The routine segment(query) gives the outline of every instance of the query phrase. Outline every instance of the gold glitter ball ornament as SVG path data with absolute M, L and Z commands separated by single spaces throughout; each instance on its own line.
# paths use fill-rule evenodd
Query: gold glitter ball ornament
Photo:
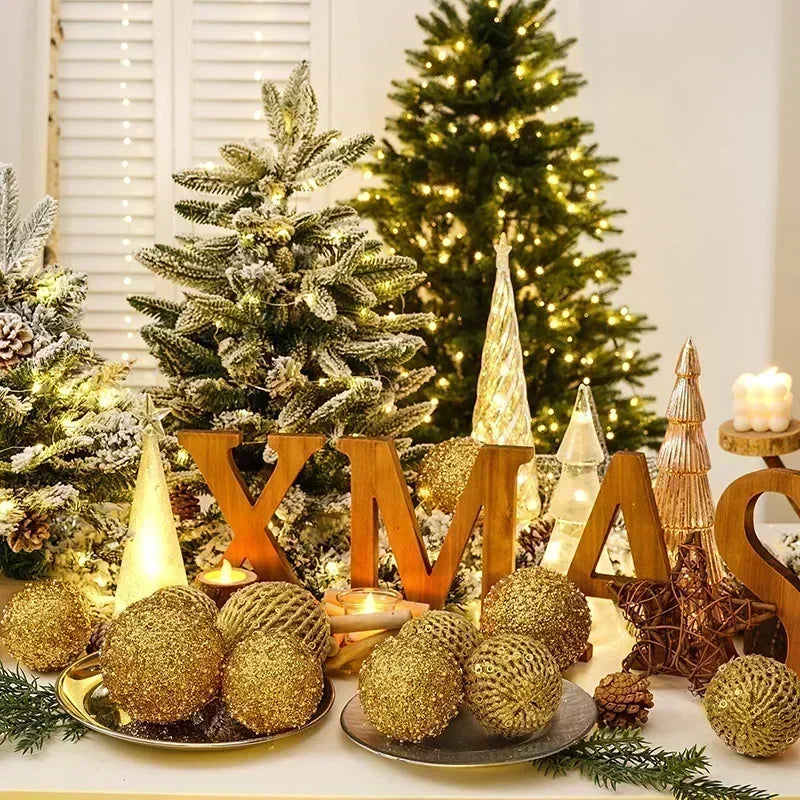
M 253 584 L 234 593 L 220 611 L 217 622 L 229 649 L 246 636 L 260 629 L 296 634 L 321 662 L 327 657 L 331 632 L 327 615 L 323 607 L 309 591 L 295 584 L 284 582 L 262 582 Z
M 559 707 L 562 694 L 562 679 L 558 665 L 546 646 L 530 637 L 512 634 L 501 634 L 484 640 L 468 659 L 464 672 L 466 700 L 476 719 L 489 731 L 508 737 L 528 735 L 540 730 L 552 720 Z
M 0 619 L 0 637 L 12 656 L 31 669 L 42 672 L 51 672 L 65 667 L 83 652 L 89 642 L 93 628 L 90 604 L 74 586 L 62 581 L 47 580 L 28 584 L 9 599 Z
M 431 638 L 421 634 L 416 636 L 389 638 L 377 645 L 364 663 L 359 674 L 359 690 L 361 705 L 366 716 L 379 732 L 392 739 L 417 742 L 441 734 L 458 712 L 463 696 L 461 671 L 453 655 Z
M 709 724 L 717 735 L 736 752 L 753 757 L 767 758 L 783 752 L 800 739 L 800 678 L 792 669 L 779 662 L 761 655 L 749 655 L 734 659 L 720 667 L 708 686 L 703 701 Z
M 544 567 L 528 567 L 516 571 L 494 585 L 483 601 L 480 627 L 485 636 L 490 636 L 502 633 L 514 633 L 530 636 L 546 645 L 562 671 L 575 663 L 585 649 L 591 628 L 591 616 L 586 598 L 568 578 Z
M 239 641 L 229 655 L 224 670 L 222 696 L 232 717 L 256 733 L 269 734 L 301 727 L 312 717 L 320 702 L 323 690 L 323 677 L 320 662 L 304 643 L 295 635 L 283 632 L 278 633 L 261 630 Z
M 218 608 L 211 598 L 198 589 L 186 586 L 173 586 L 160 589 L 146 599 L 159 598 L 159 602 L 170 603 L 183 608 L 189 612 L 204 616 L 214 624 L 217 620 Z
M 223 638 L 210 617 L 191 604 L 180 604 L 171 593 L 160 591 L 131 605 L 112 621 L 102 646 L 100 662 L 104 683 L 111 699 L 135 720 L 148 722 L 167 723 L 184 719 L 200 709 L 213 697 L 220 687 L 224 652 Z
M 425 509 L 429 512 L 435 509 L 448 513 L 454 512 L 459 499 L 465 487 L 480 449 L 480 444 L 470 437 L 450 439 L 435 445 L 428 451 L 421 463 L 416 486 L 418 495 Z
M 456 659 L 460 667 L 464 667 L 466 661 L 481 641 L 480 633 L 472 623 L 463 615 L 443 610 L 429 610 L 419 617 L 410 620 L 403 625 L 398 636 L 402 638 L 408 638 L 415 637 L 421 634 L 430 636 L 447 649 Z

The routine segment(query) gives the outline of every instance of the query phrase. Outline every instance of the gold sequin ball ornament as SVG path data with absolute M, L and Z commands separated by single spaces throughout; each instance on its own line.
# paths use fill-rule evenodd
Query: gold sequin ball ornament
M 591 616 L 586 598 L 575 585 L 563 575 L 542 567 L 528 567 L 516 571 L 493 586 L 483 602 L 480 627 L 484 635 L 491 636 L 502 633 L 513 633 L 527 635 L 546 644 L 562 671 L 572 665 L 585 650 L 591 627 Z
M 552 720 L 559 707 L 562 694 L 562 679 L 558 665 L 546 646 L 530 637 L 512 634 L 501 634 L 484 640 L 468 659 L 464 673 L 466 700 L 476 719 L 489 731 L 508 737 L 528 735 L 540 730 Z
M 398 636 L 402 638 L 411 638 L 421 635 L 430 636 L 447 649 L 456 659 L 460 667 L 464 667 L 466 661 L 481 641 L 480 633 L 472 623 L 464 616 L 460 614 L 442 610 L 429 610 L 419 617 L 410 620 L 403 625 Z
M 323 607 L 309 591 L 295 584 L 284 582 L 263 582 L 253 584 L 234 593 L 222 608 L 217 619 L 217 623 L 223 635 L 228 650 L 245 637 L 260 629 L 295 634 L 314 654 L 321 662 L 327 657 L 331 633 L 328 618 Z
M 361 705 L 366 716 L 379 732 L 392 739 L 417 742 L 441 734 L 458 712 L 463 696 L 461 671 L 453 655 L 431 638 L 420 635 L 412 637 L 398 637 L 388 639 L 376 646 L 361 668 L 359 675 L 359 690 Z
M 704 706 L 709 723 L 716 734 L 737 753 L 753 757 L 767 758 L 783 752 L 800 739 L 800 678 L 792 669 L 777 661 L 760 655 L 748 655 L 733 660 L 721 666 L 709 684 L 704 697 Z
M 167 723 L 184 719 L 200 709 L 214 696 L 220 687 L 224 653 L 223 638 L 210 616 L 192 603 L 177 602 L 174 593 L 160 591 L 131 605 L 111 622 L 101 649 L 100 664 L 104 682 L 111 699 L 135 720 L 148 722 Z
M 90 604 L 74 586 L 61 581 L 47 580 L 28 584 L 13 595 L 7 604 L 0 619 L 0 637 L 12 656 L 31 669 L 42 672 L 50 672 L 63 668 L 83 652 L 89 642 L 93 628 Z
M 312 717 L 322 697 L 323 679 L 320 661 L 295 634 L 262 630 L 240 640 L 232 650 L 225 664 L 223 677 L 222 696 L 232 717 L 256 733 L 269 734 L 301 727 Z
M 428 513 L 436 509 L 446 513 L 453 513 L 469 478 L 480 448 L 480 443 L 469 437 L 450 439 L 434 445 L 426 454 L 421 463 L 416 486 L 418 496 Z

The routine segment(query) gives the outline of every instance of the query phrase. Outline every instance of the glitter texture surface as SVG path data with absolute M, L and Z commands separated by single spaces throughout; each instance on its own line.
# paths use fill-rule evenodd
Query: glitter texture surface
M 418 742 L 441 733 L 456 715 L 463 698 L 461 671 L 454 657 L 433 639 L 421 634 L 412 638 L 390 638 L 378 645 L 364 663 L 359 673 L 359 689 L 362 708 L 369 721 L 384 735 L 396 740 Z
M 735 659 L 722 666 L 708 685 L 704 698 L 704 705 L 709 723 L 716 734 L 733 750 L 744 755 L 764 758 L 776 755 L 791 747 L 800 737 L 800 679 L 794 671 L 780 662 L 760 655 L 750 655 Z
M 572 665 L 581 655 L 587 644 L 591 626 L 591 617 L 587 601 L 578 588 L 564 576 L 542 567 L 529 567 L 518 570 L 494 585 L 484 600 L 481 617 L 481 631 L 487 636 L 503 633 L 516 633 L 530 636 L 546 645 L 562 671 Z
M 48 580 L 28 584 L 13 595 L 4 609 L 0 623 L 0 637 L 11 654 L 27 667 L 44 673 L 64 668 L 80 654 L 88 644 L 92 631 L 91 609 L 88 602 L 78 590 L 65 582 Z
M 320 703 L 323 689 L 323 677 L 320 662 L 298 637 L 291 634 L 259 631 L 237 643 L 231 652 L 225 665 L 223 683 L 223 698 L 232 717 L 256 733 L 269 734 L 300 727 L 310 719 Z
M 105 684 L 112 700 L 135 720 L 160 723 L 172 722 L 186 718 L 204 706 L 214 696 L 220 685 L 224 648 L 221 634 L 206 613 L 199 613 L 196 605 L 177 598 L 173 592 L 162 590 L 130 606 L 111 623 L 101 650 L 101 667 Z
M 480 448 L 479 444 L 470 437 L 450 439 L 434 445 L 425 456 L 420 466 L 416 488 L 423 505 L 430 512 L 437 509 L 447 513 L 453 512 L 466 485 Z
M 467 663 L 464 674 L 466 699 L 474 715 L 483 726 L 493 732 L 508 737 L 527 735 L 536 732 L 553 719 L 559 707 L 562 694 L 562 681 L 558 665 L 546 646 L 530 637 L 511 634 L 502 634 L 485 640 L 473 653 Z
M 419 617 L 406 622 L 401 629 L 399 636 L 403 638 L 412 638 L 422 634 L 430 636 L 447 649 L 456 659 L 460 667 L 464 667 L 466 661 L 481 641 L 481 634 L 470 621 L 463 615 L 443 610 L 429 610 Z

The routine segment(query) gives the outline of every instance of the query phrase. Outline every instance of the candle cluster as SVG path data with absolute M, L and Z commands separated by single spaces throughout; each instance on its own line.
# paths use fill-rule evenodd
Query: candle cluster
M 775 366 L 759 374 L 747 373 L 739 377 L 733 385 L 732 390 L 734 399 L 733 406 L 734 415 L 733 424 L 736 430 L 742 432 L 752 430 L 758 432 L 783 432 L 789 427 L 793 397 L 791 390 L 792 386 L 792 378 L 787 373 L 779 372 Z

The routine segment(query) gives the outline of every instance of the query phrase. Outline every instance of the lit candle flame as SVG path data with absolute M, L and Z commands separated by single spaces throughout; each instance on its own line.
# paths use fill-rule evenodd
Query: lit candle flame
M 370 593 L 366 595 L 366 597 L 361 613 L 375 613 L 376 609 L 376 604 L 374 594 Z
M 233 573 L 232 566 L 227 559 L 224 559 L 219 573 L 219 582 L 223 584 L 228 584 L 233 583 Z

